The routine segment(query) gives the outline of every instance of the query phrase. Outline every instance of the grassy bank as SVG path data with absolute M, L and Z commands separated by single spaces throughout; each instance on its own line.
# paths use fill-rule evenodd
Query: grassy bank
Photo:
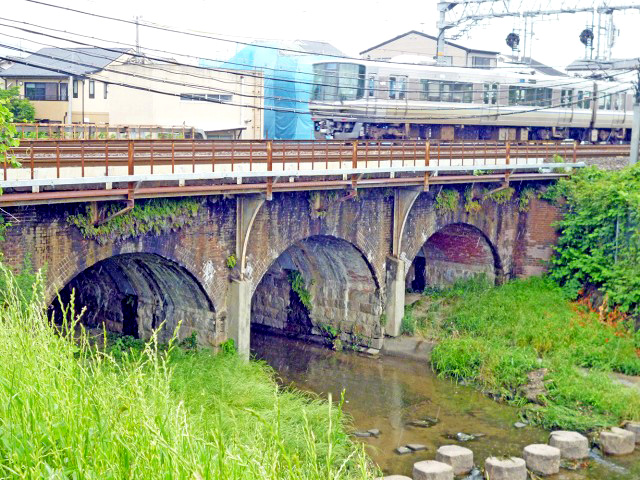
M 625 324 L 605 324 L 594 312 L 567 300 L 564 292 L 547 279 L 533 278 L 525 281 L 515 281 L 499 287 L 493 287 L 479 281 L 460 283 L 447 292 L 430 292 L 408 310 L 405 319 L 406 328 L 438 341 L 432 356 L 432 365 L 440 374 L 473 383 L 488 393 L 522 407 L 523 416 L 547 428 L 566 428 L 586 431 L 632 419 L 640 420 L 640 391 L 621 386 L 610 379 L 610 371 L 636 375 L 640 374 L 640 359 L 637 353 L 640 336 Z M 525 388 L 529 381 L 527 373 L 537 371 L 545 373 L 543 390 L 534 404 L 527 399 Z
M 369 478 L 373 476 L 363 451 L 347 439 L 340 410 L 326 402 L 315 400 L 296 392 L 279 390 L 268 367 L 258 363 L 246 363 L 229 354 L 215 355 L 207 351 L 162 350 L 150 344 L 142 352 L 131 354 L 106 353 L 88 345 L 86 336 L 56 332 L 43 315 L 41 295 L 26 305 L 18 301 L 19 293 L 11 279 L 5 286 L 4 302 L 0 315 L 0 477 L 39 478 L 87 478 L 292 479 Z

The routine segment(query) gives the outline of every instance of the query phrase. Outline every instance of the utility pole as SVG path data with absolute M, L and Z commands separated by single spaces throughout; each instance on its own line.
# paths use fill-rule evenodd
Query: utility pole
M 138 56 L 141 52 L 140 48 L 139 35 L 139 21 L 140 17 L 139 16 L 135 16 L 136 32 L 136 52 Z M 137 57 L 140 58 L 139 56 Z
M 639 159 L 640 139 L 640 64 L 637 67 L 637 79 L 635 87 L 635 99 L 633 111 L 634 115 L 633 117 L 632 132 L 630 154 L 630 164 L 632 165 L 638 163 Z
M 437 5 L 439 16 L 439 20 L 437 24 L 438 31 L 436 59 L 439 66 L 445 65 L 445 58 L 444 54 L 445 44 L 445 34 L 446 30 L 456 26 L 456 23 L 446 22 L 446 13 L 451 10 L 456 6 L 460 4 L 469 4 L 492 3 L 499 0 L 440 0 Z

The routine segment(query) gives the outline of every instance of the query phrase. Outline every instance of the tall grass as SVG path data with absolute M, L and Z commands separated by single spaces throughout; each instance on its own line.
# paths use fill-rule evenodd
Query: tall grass
M 638 337 L 629 326 L 603 324 L 596 315 L 568 302 L 561 289 L 543 277 L 511 282 L 499 287 L 459 284 L 449 293 L 431 292 L 432 296 L 447 296 L 450 304 L 440 328 L 441 340 L 432 353 L 432 364 L 437 371 L 454 378 L 471 380 L 482 388 L 519 405 L 527 404 L 520 388 L 528 382 L 527 374 L 533 370 L 546 367 L 546 393 L 538 406 L 529 405 L 525 411 L 535 421 L 547 427 L 575 428 L 586 430 L 619 423 L 624 420 L 640 419 L 640 392 L 612 382 L 609 373 L 613 371 L 635 375 L 640 374 L 640 359 L 636 351 Z
M 68 312 L 61 328 L 53 326 L 45 318 L 43 298 L 37 285 L 33 299 L 25 304 L 13 277 L 0 265 L 0 273 L 5 279 L 5 299 L 0 312 L 0 477 L 27 478 L 137 479 L 142 478 L 237 479 L 297 479 L 370 478 L 374 474 L 362 449 L 351 443 L 344 432 L 345 423 L 338 408 L 327 402 L 312 399 L 299 393 L 279 390 L 269 369 L 260 363 L 247 363 L 232 355 L 215 355 L 207 351 L 184 352 L 174 348 L 163 350 L 152 340 L 141 353 L 124 355 L 120 360 L 101 348 L 90 347 L 86 333 L 78 334 L 72 312 Z

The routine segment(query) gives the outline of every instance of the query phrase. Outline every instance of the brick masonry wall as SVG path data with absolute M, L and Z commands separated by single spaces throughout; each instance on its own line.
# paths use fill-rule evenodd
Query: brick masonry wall
M 376 336 L 380 327 L 370 322 L 373 317 L 379 317 L 380 306 L 385 300 L 387 259 L 391 252 L 393 225 L 393 198 L 391 189 L 362 189 L 353 199 L 341 199 L 344 193 L 316 192 L 278 193 L 258 210 L 247 246 L 247 276 L 254 292 L 275 261 L 293 245 L 311 237 L 338 238 L 350 247 L 345 250 L 338 249 L 333 256 L 323 251 L 305 250 L 307 263 L 311 265 L 324 255 L 333 260 L 324 264 L 338 266 L 353 262 L 353 257 L 340 259 L 341 252 L 357 252 L 367 269 L 338 269 L 336 275 L 349 279 L 331 284 L 328 275 L 320 276 L 325 284 L 315 283 L 317 307 L 317 318 L 339 322 L 347 316 L 356 319 L 353 325 L 364 325 L 368 335 Z M 83 238 L 78 229 L 67 224 L 65 216 L 84 205 L 59 205 L 9 208 L 7 217 L 15 217 L 1 248 L 6 263 L 18 269 L 28 254 L 36 268 L 45 267 L 47 271 L 47 294 L 50 301 L 76 275 L 100 261 L 124 253 L 152 253 L 173 262 L 191 275 L 202 287 L 215 309 L 217 339 L 226 339 L 225 319 L 229 277 L 235 273 L 226 267 L 226 259 L 235 252 L 236 232 L 236 203 L 234 198 L 210 197 L 202 200 L 203 206 L 194 225 L 170 232 L 104 243 Z M 440 187 L 434 187 L 431 192 L 421 193 L 409 213 L 401 241 L 400 256 L 409 266 L 429 238 L 448 225 L 468 225 L 489 247 L 499 278 L 531 275 L 542 272 L 557 237 L 551 223 L 560 217 L 557 209 L 546 202 L 533 198 L 529 212 L 518 212 L 517 198 L 502 206 L 490 201 L 483 203 L 481 211 L 475 214 L 466 213 L 462 199 L 455 211 L 443 213 L 436 210 L 434 198 Z M 463 271 L 465 265 L 478 265 L 480 254 L 463 241 L 454 268 Z M 343 308 L 344 288 L 346 283 L 360 286 L 347 296 L 347 309 Z M 316 264 L 312 270 L 323 272 Z

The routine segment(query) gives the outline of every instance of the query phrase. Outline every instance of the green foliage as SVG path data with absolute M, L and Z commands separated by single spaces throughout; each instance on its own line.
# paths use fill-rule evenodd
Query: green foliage
M 86 206 L 83 213 L 78 213 L 67 216 L 67 222 L 79 228 L 82 234 L 86 238 L 94 239 L 103 244 L 109 241 L 115 241 L 151 234 L 157 235 L 191 225 L 195 222 L 201 203 L 192 199 L 156 199 L 137 202 L 132 210 L 114 218 L 99 226 L 95 226 L 92 221 L 93 216 L 91 206 Z M 107 209 L 105 216 L 111 215 L 122 209 L 121 204 L 112 204 Z
M 464 195 L 465 205 L 465 210 L 467 213 L 474 214 L 479 212 L 482 208 L 480 202 L 474 199 L 474 194 L 473 184 L 465 189 Z
M 232 254 L 228 256 L 226 260 L 226 264 L 227 268 L 232 269 L 237 265 L 237 260 L 235 254 Z
M 458 284 L 453 292 L 434 292 L 434 297 L 447 297 L 450 302 L 449 311 L 442 325 L 442 340 L 432 351 L 432 364 L 440 374 L 473 382 L 482 389 L 518 405 L 526 404 L 521 388 L 527 381 L 527 372 L 541 368 L 549 369 L 544 381 L 548 390 L 541 406 L 527 406 L 525 411 L 531 420 L 547 427 L 587 430 L 604 425 L 614 425 L 626 420 L 640 420 L 640 392 L 614 383 L 606 372 L 615 371 L 635 375 L 640 374 L 640 359 L 636 351 L 638 335 L 622 326 L 615 327 L 600 322 L 598 316 L 570 303 L 561 289 L 548 279 L 534 278 L 511 282 L 499 287 L 491 288 L 477 281 Z
M 459 207 L 460 194 L 458 190 L 454 189 L 443 189 L 436 195 L 436 209 L 442 213 L 455 211 Z
M 220 351 L 222 354 L 229 355 L 234 355 L 238 352 L 237 351 L 234 340 L 230 338 L 223 342 L 219 345 Z
M 509 203 L 515 193 L 515 189 L 511 187 L 503 188 L 496 191 L 490 192 L 485 193 L 483 200 L 490 200 L 500 205 L 503 205 Z
M 8 108 L 12 114 L 14 122 L 34 122 L 35 118 L 35 108 L 28 99 L 21 99 L 19 93 L 19 89 L 17 86 L 4 90 L 0 89 L 0 102 L 6 101 Z
M 312 308 L 312 297 L 306 286 L 305 280 L 300 272 L 295 270 L 293 270 L 288 273 L 288 280 L 290 284 L 292 289 L 297 295 L 300 301 L 309 313 Z
M 583 289 L 597 288 L 606 294 L 611 305 L 619 307 L 622 312 L 636 313 L 640 312 L 640 208 L 640 164 L 617 171 L 604 171 L 593 168 L 584 169 L 570 178 L 561 180 L 547 191 L 544 197 L 562 205 L 564 209 L 564 218 L 556 224 L 560 232 L 560 237 L 552 260 L 551 277 L 561 285 L 574 297 Z
M 406 335 L 414 335 L 416 332 L 416 322 L 413 316 L 413 310 L 411 306 L 406 306 L 404 314 L 402 320 L 401 319 L 400 333 Z
M 536 196 L 536 190 L 531 187 L 525 187 L 520 193 L 518 199 L 518 210 L 521 212 L 528 212 L 530 208 L 530 203 L 532 199 Z
M 155 341 L 143 344 L 129 337 L 118 342 L 119 358 L 100 346 L 91 346 L 86 333 L 68 316 L 61 326 L 54 326 L 45 316 L 44 296 L 35 297 L 27 309 L 15 301 L 18 287 L 9 272 L 0 267 L 5 278 L 8 300 L 0 314 L 0 478 L 74 478 L 137 479 L 166 478 L 211 480 L 215 479 L 322 480 L 331 478 L 366 479 L 380 476 L 370 465 L 363 448 L 352 443 L 345 431 L 345 421 L 340 407 L 293 390 L 279 388 L 272 370 L 262 363 L 246 361 L 235 355 L 215 355 L 209 350 L 186 351 L 173 347 L 161 350 Z M 141 348 L 135 355 L 126 353 Z
M 5 276 L 0 275 L 0 303 L 3 304 L 10 301 L 16 301 L 23 305 L 25 308 L 32 303 L 33 299 L 42 293 L 41 290 L 42 284 L 36 281 L 38 276 L 33 267 L 30 255 L 26 254 L 22 266 L 18 272 L 13 274 L 13 280 L 17 288 L 16 293 L 16 298 L 12 299 L 7 298 L 7 288 Z M 47 275 L 44 269 L 40 274 L 43 278 Z

